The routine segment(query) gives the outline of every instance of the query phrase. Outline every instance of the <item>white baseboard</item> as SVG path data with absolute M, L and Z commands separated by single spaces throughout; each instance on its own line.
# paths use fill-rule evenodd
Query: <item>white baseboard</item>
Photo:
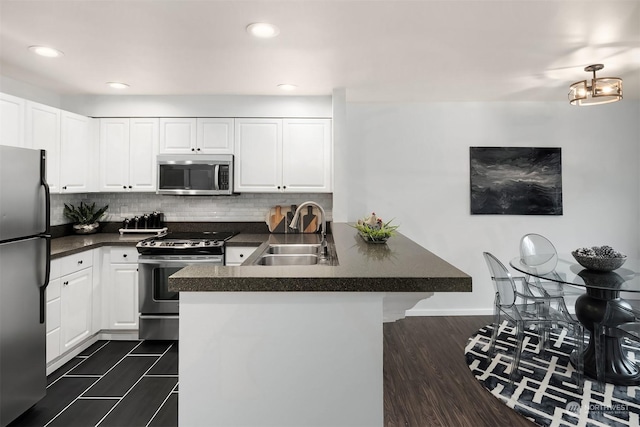
M 49 375 L 77 356 L 79 354 L 99 340 L 138 340 L 138 330 L 102 330 L 86 339 L 73 348 L 47 364 L 46 369 L 46 375 Z
M 486 309 L 412 309 L 406 311 L 406 317 L 413 316 L 476 316 L 493 315 L 493 308 Z
M 135 330 L 101 330 L 99 334 L 99 339 L 102 340 L 139 340 L 139 333 L 137 329 Z
M 79 354 L 87 348 L 93 344 L 98 341 L 98 334 L 96 334 L 83 341 L 73 348 L 47 364 L 46 369 L 46 375 L 49 375 L 77 356 Z

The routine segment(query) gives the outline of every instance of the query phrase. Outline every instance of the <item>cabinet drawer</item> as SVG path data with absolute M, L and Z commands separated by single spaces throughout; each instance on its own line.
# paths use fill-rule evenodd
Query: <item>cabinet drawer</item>
M 64 276 L 75 272 L 92 266 L 93 256 L 93 251 L 89 250 L 91 251 L 86 251 L 65 257 L 60 259 L 61 261 L 61 267 L 60 276 Z
M 239 265 L 243 263 L 257 248 L 257 246 L 234 246 L 230 247 L 228 246 L 225 248 L 226 252 L 226 265 Z
M 110 263 L 137 263 L 139 254 L 135 247 L 111 247 L 111 254 Z

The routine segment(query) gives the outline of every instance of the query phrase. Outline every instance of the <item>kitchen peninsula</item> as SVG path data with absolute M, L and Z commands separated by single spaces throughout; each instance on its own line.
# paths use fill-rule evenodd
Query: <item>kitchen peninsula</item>
M 252 265 L 270 243 L 318 242 L 319 235 L 271 235 L 241 267 L 189 266 L 170 277 L 170 289 L 181 292 L 180 299 L 179 424 L 219 426 L 235 425 L 274 426 L 381 426 L 383 422 L 383 322 L 404 317 L 404 311 L 436 292 L 468 292 L 472 290 L 471 277 L 399 233 L 383 245 L 365 243 L 348 224 L 333 223 L 329 237 L 337 255 L 338 265 L 284 266 Z

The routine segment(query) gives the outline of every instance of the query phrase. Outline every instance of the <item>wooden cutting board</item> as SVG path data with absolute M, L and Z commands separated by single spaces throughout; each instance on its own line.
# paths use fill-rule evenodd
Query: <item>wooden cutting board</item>
M 304 233 L 315 233 L 318 228 L 318 222 L 317 215 L 314 214 L 313 206 L 307 206 L 307 214 L 303 215 L 302 222 L 303 226 L 302 229 Z
M 285 233 L 285 217 L 282 213 L 282 208 L 278 204 L 275 208 L 275 212 L 270 216 L 269 225 L 269 230 L 273 233 Z

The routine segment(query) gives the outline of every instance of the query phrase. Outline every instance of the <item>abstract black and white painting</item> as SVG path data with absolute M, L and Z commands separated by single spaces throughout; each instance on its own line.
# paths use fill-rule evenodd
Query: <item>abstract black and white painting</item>
M 471 214 L 539 215 L 562 215 L 562 185 L 561 148 L 509 147 L 470 147 Z

